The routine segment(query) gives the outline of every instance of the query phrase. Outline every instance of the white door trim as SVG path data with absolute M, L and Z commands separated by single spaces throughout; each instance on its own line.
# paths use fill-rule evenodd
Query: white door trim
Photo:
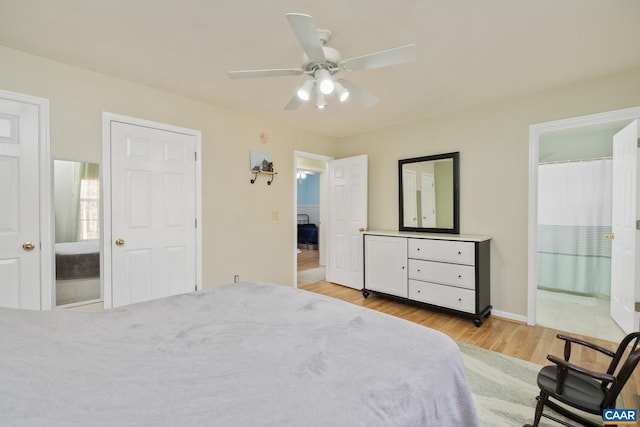
M 48 99 L 8 91 L 0 90 L 0 98 L 17 102 L 33 104 L 38 108 L 39 172 L 39 189 L 40 247 L 40 310 L 50 310 L 55 306 L 53 289 L 55 285 L 53 255 L 53 233 L 54 227 L 53 220 L 52 185 L 50 145 L 50 108 Z
M 293 241 L 292 248 L 297 248 L 297 183 L 296 173 L 298 158 L 303 158 L 321 161 L 325 162 L 325 169 L 321 176 L 321 188 L 327 188 L 328 177 L 327 176 L 327 162 L 334 159 L 333 157 L 301 151 L 294 151 L 293 156 L 293 171 L 292 175 L 293 195 L 293 223 L 292 227 L 293 231 Z M 320 213 L 321 223 L 328 224 L 328 201 L 325 196 L 321 203 L 321 211 Z M 293 251 L 293 287 L 297 287 L 297 254 L 295 250 Z M 319 241 L 322 245 L 323 250 L 327 249 L 326 240 L 326 227 L 321 227 L 322 236 L 319 236 Z M 325 257 L 329 255 L 327 253 Z
M 622 109 L 553 121 L 530 125 L 529 130 L 529 188 L 528 201 L 529 205 L 528 220 L 528 285 L 527 324 L 536 325 L 536 302 L 538 271 L 537 248 L 538 204 L 538 178 L 539 144 L 540 136 L 548 132 L 620 121 L 632 120 L 640 117 L 640 107 Z
M 112 261 L 111 210 L 111 122 L 117 122 L 146 127 L 190 135 L 195 138 L 196 164 L 196 207 L 195 211 L 197 223 L 196 234 L 196 290 L 201 290 L 203 286 L 202 279 L 202 226 L 201 157 L 201 131 L 108 112 L 102 112 L 102 146 L 103 150 L 102 197 L 102 243 L 103 247 L 101 265 L 103 266 L 101 275 L 104 303 L 105 308 L 112 308 L 112 278 L 110 265 Z

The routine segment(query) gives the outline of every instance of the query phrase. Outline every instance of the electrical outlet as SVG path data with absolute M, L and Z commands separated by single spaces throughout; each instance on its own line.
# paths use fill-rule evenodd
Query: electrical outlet
M 238 283 L 239 281 L 239 275 L 237 274 L 235 275 L 234 276 L 234 283 Z

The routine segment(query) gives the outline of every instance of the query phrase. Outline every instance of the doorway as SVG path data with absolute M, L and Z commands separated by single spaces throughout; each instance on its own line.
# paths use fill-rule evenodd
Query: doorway
M 621 125 L 617 122 L 594 126 L 587 126 L 555 132 L 548 132 L 541 136 L 538 172 L 538 261 L 537 324 L 543 326 L 603 339 L 619 341 L 624 335 L 610 315 L 612 240 L 606 236 L 611 236 L 612 222 L 612 142 Z
M 295 175 L 294 208 L 295 228 L 295 241 L 294 245 L 295 263 L 294 283 L 312 283 L 326 279 L 326 258 L 327 254 L 326 241 L 327 218 L 328 214 L 327 203 L 327 162 L 333 158 L 326 156 L 302 152 L 294 152 Z
M 53 159 L 54 214 L 55 228 L 55 305 L 67 307 L 102 302 L 100 252 L 101 227 L 100 220 L 100 171 L 99 164 L 69 160 Z
M 541 176 L 539 163 L 585 159 L 591 160 L 595 157 L 609 157 L 605 155 L 585 155 L 587 136 L 588 132 L 612 135 L 632 120 L 640 115 L 640 107 L 539 124 L 530 126 L 529 211 L 529 234 L 528 301 L 528 324 L 532 325 L 537 324 L 549 317 L 547 313 L 540 312 L 541 307 L 549 301 L 565 313 L 572 312 L 564 317 L 578 318 L 580 312 L 606 313 L 609 319 L 607 308 L 597 307 L 603 302 L 591 296 L 579 295 L 563 288 L 559 293 L 557 289 L 539 291 L 538 286 L 546 273 L 541 274 L 541 269 L 549 260 L 549 253 L 539 254 L 540 246 L 549 243 L 547 237 L 540 234 L 540 210 L 541 190 L 540 182 Z M 577 323 L 557 323 L 559 315 L 554 317 L 554 324 L 548 326 L 584 335 L 597 336 L 597 330 L 577 330 Z M 612 142 L 610 137 L 607 144 L 610 154 Z M 571 254 L 573 262 L 580 257 Z M 605 339 L 615 339 L 610 333 Z M 564 227 L 575 231 L 576 227 Z M 595 326 L 596 318 L 590 320 Z M 585 303 L 587 307 L 583 304 L 576 304 L 581 301 Z M 599 328 L 604 331 L 605 326 Z

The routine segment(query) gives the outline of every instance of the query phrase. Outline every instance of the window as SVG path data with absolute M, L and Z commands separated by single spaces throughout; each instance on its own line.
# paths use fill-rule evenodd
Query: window
M 79 226 L 78 234 L 80 240 L 100 239 L 99 206 L 99 179 L 94 179 L 86 178 L 81 180 L 80 185 L 79 218 L 78 224 Z

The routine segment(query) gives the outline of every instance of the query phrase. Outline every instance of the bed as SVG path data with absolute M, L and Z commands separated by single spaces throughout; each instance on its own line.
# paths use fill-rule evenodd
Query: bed
M 100 240 L 84 240 L 86 241 L 55 243 L 56 275 L 56 279 L 61 280 L 70 280 L 77 279 L 96 278 L 100 276 L 99 244 Z
M 297 214 L 297 228 L 298 244 L 310 245 L 318 245 L 318 228 L 316 224 L 309 223 L 309 214 Z
M 59 310 L 44 312 L 0 308 L 0 425 L 167 426 L 183 425 L 248 426 L 478 426 L 478 420 L 464 372 L 459 348 L 449 337 L 437 331 L 378 312 L 310 292 L 264 283 L 239 283 L 98 312 Z

